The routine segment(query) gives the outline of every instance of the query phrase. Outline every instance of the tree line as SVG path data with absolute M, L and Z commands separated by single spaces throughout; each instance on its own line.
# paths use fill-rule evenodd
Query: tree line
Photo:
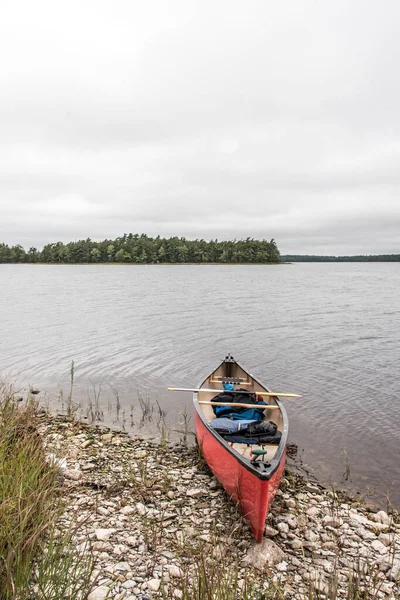
M 396 262 L 400 261 L 400 254 L 391 254 L 389 255 L 366 255 L 344 256 L 329 256 L 307 255 L 282 255 L 281 258 L 282 262 Z
M 94 241 L 89 238 L 67 243 L 58 242 L 45 245 L 41 251 L 31 246 L 27 252 L 20 244 L 11 247 L 4 243 L 0 243 L 0 263 L 53 263 L 57 264 L 96 263 L 137 263 L 141 264 L 174 263 L 259 263 L 272 264 L 281 262 L 279 250 L 274 239 L 268 240 L 256 240 L 249 237 L 243 240 L 220 241 L 216 240 L 206 241 L 202 239 L 188 240 L 183 237 L 176 237 L 164 238 L 158 236 L 154 238 L 143 234 L 135 234 L 129 233 L 112 240 Z

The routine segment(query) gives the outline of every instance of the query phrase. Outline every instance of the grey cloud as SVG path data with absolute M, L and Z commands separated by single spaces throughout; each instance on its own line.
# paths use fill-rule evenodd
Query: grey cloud
M 400 50 L 397 28 L 400 16 L 400 4 L 394 0 L 386 1 L 384 11 L 378 0 L 328 3 L 285 1 L 273 4 L 257 0 L 246 6 L 243 2 L 178 0 L 133 3 L 126 0 L 100 1 L 95 8 L 75 0 L 60 6 L 45 0 L 33 4 L 25 0 L 19 5 L 6 2 L 0 25 L 0 165 L 0 241 L 38 245 L 60 239 L 115 237 L 125 231 L 204 238 L 251 237 L 275 237 L 282 252 L 311 253 L 313 248 L 325 253 L 398 252 L 400 147 L 400 80 L 397 74 Z

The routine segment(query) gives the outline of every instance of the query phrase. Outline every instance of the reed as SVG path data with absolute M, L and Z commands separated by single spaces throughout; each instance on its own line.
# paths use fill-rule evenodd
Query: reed
M 188 544 L 184 541 L 178 553 L 181 571 L 184 575 L 181 582 L 182 600 L 282 600 L 286 596 L 273 579 L 266 574 L 262 576 L 265 583 L 263 591 L 259 590 L 258 580 L 260 575 L 250 570 L 246 576 L 239 576 L 241 555 L 240 551 L 227 550 L 226 545 L 220 541 L 217 529 L 211 535 L 209 543 Z
M 92 568 L 90 553 L 84 558 L 77 553 L 73 541 L 74 530 L 56 534 L 56 524 L 63 511 L 60 489 L 60 473 L 57 466 L 48 463 L 37 428 L 37 405 L 31 400 L 24 404 L 17 404 L 11 388 L 0 383 L 0 592 L 0 600 L 51 600 L 80 598 L 84 600 L 89 593 Z
M 68 416 L 73 416 L 75 412 L 73 400 L 72 401 L 73 395 L 74 382 L 75 368 L 74 362 L 72 359 L 71 363 L 70 372 L 70 389 L 69 394 L 67 398 L 67 412 Z
M 145 395 L 138 392 L 138 401 L 142 414 L 140 422 L 140 427 L 142 427 L 146 421 L 151 422 L 154 410 L 154 405 L 152 404 L 150 396 L 149 396 L 146 391 Z

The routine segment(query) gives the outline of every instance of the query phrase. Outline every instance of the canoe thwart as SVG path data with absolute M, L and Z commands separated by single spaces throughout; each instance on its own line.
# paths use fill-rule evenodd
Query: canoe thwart
M 295 394 L 280 393 L 274 392 L 268 392 L 255 390 L 253 391 L 233 390 L 226 393 L 235 394 L 235 393 L 242 394 L 253 394 L 261 396 L 276 397 L 281 397 L 298 398 L 302 396 Z M 218 394 L 219 393 L 224 392 L 224 390 L 217 389 L 201 388 L 179 388 L 169 387 L 168 390 L 170 391 L 191 392 L 195 393 L 202 392 L 206 392 Z

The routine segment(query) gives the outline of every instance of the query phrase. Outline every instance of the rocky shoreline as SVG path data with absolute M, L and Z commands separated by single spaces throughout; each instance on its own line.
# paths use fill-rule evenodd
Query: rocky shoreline
M 93 587 L 88 600 L 127 600 L 213 598 L 212 594 L 201 596 L 197 591 L 204 585 L 219 590 L 221 586 L 229 587 L 233 597 L 246 599 L 379 598 L 390 600 L 400 598 L 400 524 L 397 516 L 373 508 L 309 481 L 287 470 L 267 521 L 267 536 L 261 544 L 255 545 L 249 527 L 205 465 L 197 449 L 178 445 L 161 444 L 62 417 L 42 414 L 39 430 L 47 453 L 62 460 L 60 483 L 62 493 L 67 499 L 67 507 L 59 526 L 61 530 L 77 523 L 75 541 L 78 552 L 92 553 L 94 561 Z M 363 595 L 351 595 L 353 589 L 363 590 Z

